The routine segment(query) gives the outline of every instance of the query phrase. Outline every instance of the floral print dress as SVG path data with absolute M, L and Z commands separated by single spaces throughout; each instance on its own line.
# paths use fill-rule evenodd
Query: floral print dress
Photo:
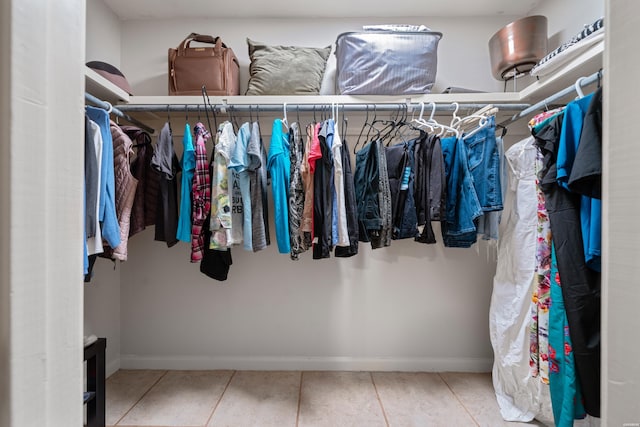
M 533 377 L 539 377 L 544 384 L 549 384 L 549 308 L 551 300 L 550 285 L 551 259 L 551 231 L 549 219 L 545 204 L 545 198 L 540 186 L 540 178 L 538 174 L 542 167 L 543 155 L 538 151 L 536 158 L 536 183 L 537 205 L 537 232 L 536 255 L 536 268 L 532 298 L 531 313 L 532 320 L 530 330 L 530 368 Z

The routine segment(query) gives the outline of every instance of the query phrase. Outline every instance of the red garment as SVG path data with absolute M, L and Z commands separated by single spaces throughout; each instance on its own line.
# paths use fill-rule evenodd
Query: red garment
M 318 135 L 320 132 L 321 127 L 321 123 L 316 123 L 312 138 L 311 146 L 308 159 L 311 174 L 314 174 L 315 170 L 316 159 L 317 160 L 323 157 L 322 156 Z

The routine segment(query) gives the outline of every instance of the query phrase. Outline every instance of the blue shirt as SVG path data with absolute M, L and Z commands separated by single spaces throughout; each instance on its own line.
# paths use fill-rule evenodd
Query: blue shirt
M 558 149 L 557 166 L 557 174 L 556 178 L 559 185 L 566 189 L 578 148 L 585 116 L 593 94 L 589 95 L 569 103 L 565 110 Z M 581 195 L 580 208 L 580 215 L 584 252 L 585 259 L 587 266 L 596 271 L 601 271 L 601 200 Z
M 290 183 L 290 149 L 288 139 L 288 133 L 283 131 L 284 124 L 282 120 L 276 119 L 273 123 L 272 133 L 267 162 L 271 180 L 272 191 L 274 203 L 274 211 L 277 242 L 279 253 L 290 253 L 290 242 L 288 216 L 288 191 Z
M 103 109 L 87 106 L 86 111 L 87 116 L 99 126 L 103 142 L 99 196 L 99 219 L 102 224 L 102 237 L 106 240 L 110 247 L 115 248 L 120 244 L 120 228 L 115 207 L 115 190 L 113 144 L 108 113 Z
M 181 185 L 180 211 L 176 238 L 181 241 L 191 243 L 191 231 L 192 226 L 191 205 L 192 183 L 196 164 L 195 149 L 189 123 L 186 123 L 183 138 L 183 155 L 181 161 L 182 174 Z
M 252 223 L 251 200 L 249 171 L 250 161 L 247 149 L 251 134 L 249 123 L 245 122 L 241 127 L 238 132 L 235 146 L 227 168 L 237 171 L 242 201 L 243 223 L 243 248 L 248 251 L 253 251 L 252 238 Z

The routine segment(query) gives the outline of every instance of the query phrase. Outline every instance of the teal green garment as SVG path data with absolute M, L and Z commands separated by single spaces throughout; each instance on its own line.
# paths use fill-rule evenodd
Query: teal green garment
M 191 239 L 192 218 L 191 211 L 192 182 L 196 165 L 195 150 L 189 124 L 187 123 L 185 126 L 183 141 L 183 155 L 181 161 L 182 172 L 181 189 L 180 208 L 178 226 L 176 236 L 178 240 L 189 243 Z
M 549 361 L 550 365 L 549 383 L 554 419 L 556 427 L 572 427 L 575 419 L 583 419 L 586 415 L 583 405 L 581 393 L 576 374 L 573 350 L 569 332 L 569 328 L 561 288 L 561 280 L 558 272 L 555 248 L 552 244 L 552 261 L 550 277 L 551 287 L 551 302 L 549 316 Z
M 288 190 L 290 183 L 290 154 L 289 137 L 288 132 L 284 132 L 283 128 L 284 124 L 282 120 L 276 119 L 273 123 L 272 133 L 268 156 L 268 170 L 271 177 L 271 182 L 273 197 L 276 234 L 278 249 L 280 253 L 290 253 L 290 242 L 288 216 L 289 198 Z

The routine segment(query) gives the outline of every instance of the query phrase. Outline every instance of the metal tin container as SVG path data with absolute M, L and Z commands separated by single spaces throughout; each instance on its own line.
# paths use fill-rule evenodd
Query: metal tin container
M 547 20 L 546 16 L 534 15 L 517 20 L 509 24 L 494 34 L 489 41 L 489 46 L 492 75 L 499 80 L 507 80 L 523 73 L 529 72 L 537 62 L 547 54 Z

